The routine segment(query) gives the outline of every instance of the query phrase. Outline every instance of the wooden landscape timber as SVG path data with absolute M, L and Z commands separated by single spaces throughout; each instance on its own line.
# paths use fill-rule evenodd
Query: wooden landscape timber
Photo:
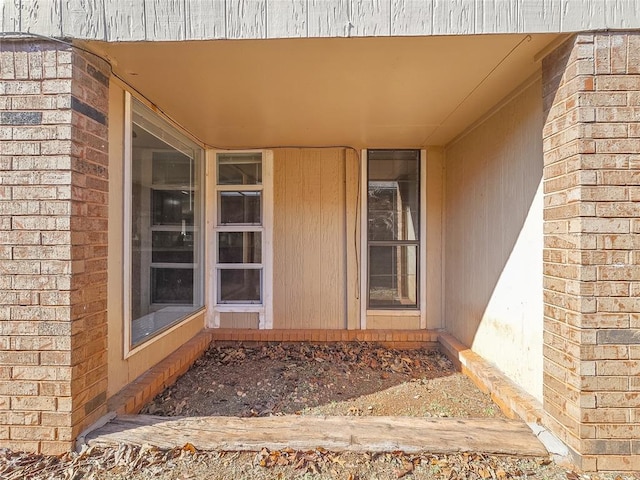
M 106 447 L 124 443 L 136 445 L 150 445 L 160 448 L 171 448 L 189 443 L 200 450 L 245 451 L 258 451 L 262 448 L 308 450 L 322 448 L 333 451 L 370 452 L 385 452 L 402 451 L 406 453 L 430 452 L 435 453 L 475 452 L 511 455 L 546 456 L 548 452 L 523 422 L 497 419 L 424 418 L 406 417 L 355 417 L 283 416 L 248 418 L 228 417 L 164 417 L 144 415 L 124 415 L 118 417 L 103 427 L 87 435 L 86 440 L 90 446 Z

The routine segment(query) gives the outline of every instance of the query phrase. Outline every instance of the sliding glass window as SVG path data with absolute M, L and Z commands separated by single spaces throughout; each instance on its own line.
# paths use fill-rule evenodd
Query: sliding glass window
M 420 219 L 420 150 L 367 150 L 367 213 L 368 309 L 419 309 Z

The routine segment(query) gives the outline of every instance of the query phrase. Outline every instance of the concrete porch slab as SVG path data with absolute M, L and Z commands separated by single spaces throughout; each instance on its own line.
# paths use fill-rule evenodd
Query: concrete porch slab
M 333 451 L 372 452 L 403 451 L 407 453 L 427 452 L 434 453 L 475 452 L 532 456 L 547 456 L 548 452 L 523 421 L 491 419 L 392 417 L 351 417 L 283 416 L 251 418 L 225 417 L 165 417 L 142 415 L 123 415 L 87 435 L 85 440 L 89 445 L 102 446 L 112 446 L 122 443 L 141 445 L 145 444 L 163 448 L 181 447 L 190 442 L 199 450 L 258 451 L 264 447 L 271 449 L 292 448 L 298 450 L 310 450 L 320 447 Z

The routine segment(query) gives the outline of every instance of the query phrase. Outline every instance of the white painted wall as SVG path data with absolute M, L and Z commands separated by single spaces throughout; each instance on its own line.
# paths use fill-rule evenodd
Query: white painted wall
M 541 80 L 536 79 L 512 96 L 475 126 L 445 148 L 445 328 L 477 353 L 494 364 L 516 383 L 542 402 L 543 287 L 542 282 L 543 259 L 542 134 L 543 119 Z
M 456 35 L 502 33 L 556 33 L 603 29 L 619 29 L 640 28 L 640 0 L 333 0 L 236 0 L 223 2 L 219 0 L 0 0 L 0 24 L 3 32 L 29 32 L 52 36 L 111 41 L 158 40 L 175 40 L 289 38 L 425 35 Z

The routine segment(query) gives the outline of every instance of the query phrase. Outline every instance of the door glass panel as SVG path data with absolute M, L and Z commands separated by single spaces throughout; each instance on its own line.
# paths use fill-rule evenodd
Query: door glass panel
M 404 240 L 414 241 L 418 239 L 419 225 L 419 151 L 372 151 L 369 156 L 368 203 L 368 238 L 373 241 Z
M 261 221 L 261 191 L 219 191 L 220 214 L 219 223 L 222 225 L 236 224 L 253 225 L 260 225 Z
M 218 232 L 218 248 L 219 254 L 218 263 L 256 263 L 258 264 L 262 262 L 262 253 L 261 232 Z
M 261 303 L 261 269 L 221 269 L 219 272 L 220 283 L 219 294 L 219 303 Z
M 398 246 L 392 245 L 390 246 L 369 246 L 369 307 L 374 308 L 378 307 L 387 308 L 392 307 L 417 308 L 417 261 L 418 249 L 416 245 L 406 245 Z

